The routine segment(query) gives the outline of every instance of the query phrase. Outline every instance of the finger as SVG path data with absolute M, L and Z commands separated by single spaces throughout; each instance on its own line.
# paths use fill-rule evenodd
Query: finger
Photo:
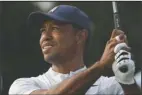
M 125 40 L 125 35 L 124 34 L 120 34 L 119 37 L 120 40 Z
M 115 47 L 118 43 L 114 38 L 112 41 L 111 39 L 109 44 L 108 44 L 110 49 Z
M 126 35 L 122 34 L 121 35 L 120 34 L 118 38 L 120 39 L 116 39 L 116 37 L 115 38 L 119 44 L 120 43 L 125 43 L 125 36 Z
M 122 34 L 124 35 L 124 32 L 120 30 L 116 29 L 113 30 L 113 31 L 110 39 L 114 38 L 119 35 L 123 35 Z
M 124 40 L 125 43 L 128 44 L 127 36 L 124 34 L 120 34 L 120 35 L 115 37 L 117 41 Z
M 121 30 L 117 30 L 115 37 L 116 36 L 117 36 L 125 33 Z
M 114 38 L 110 39 L 108 42 L 107 40 L 107 44 L 109 44 L 113 42 L 117 42 L 118 41 Z
M 121 34 L 115 37 L 115 38 L 119 43 L 120 41 L 125 39 L 125 35 L 123 34 Z
M 115 37 L 116 33 L 117 30 L 115 28 L 112 32 L 110 40 Z

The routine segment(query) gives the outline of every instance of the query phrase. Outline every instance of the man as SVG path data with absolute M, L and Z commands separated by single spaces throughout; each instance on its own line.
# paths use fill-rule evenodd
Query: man
M 22 94 L 35 95 L 33 94 L 50 95 L 57 94 L 66 95 L 70 94 L 72 95 L 95 94 L 116 94 L 133 93 L 137 93 L 132 90 L 133 91 L 129 91 L 129 88 L 135 87 L 130 85 L 128 87 L 124 85 L 124 86 L 120 84 L 116 81 L 114 77 L 109 77 L 111 78 L 105 77 L 103 76 L 104 72 L 107 72 L 107 68 L 111 67 L 114 60 L 115 53 L 114 52 L 114 47 L 118 44 L 127 41 L 123 32 L 119 30 L 115 30 L 113 31 L 110 39 L 107 43 L 103 54 L 101 58 L 89 68 L 86 68 L 85 64 L 83 60 L 83 55 L 85 50 L 85 46 L 90 35 L 91 29 L 91 21 L 87 15 L 82 11 L 76 7 L 67 5 L 59 5 L 51 10 L 47 13 L 36 12 L 32 13 L 29 17 L 29 20 L 30 24 L 34 24 L 41 27 L 40 31 L 41 31 L 40 45 L 44 56 L 45 61 L 51 64 L 52 65 L 50 69 L 45 73 L 36 77 L 26 78 L 21 78 L 16 80 L 11 86 L 9 92 L 9 94 Z M 114 38 L 118 35 L 120 35 L 120 41 L 118 41 Z

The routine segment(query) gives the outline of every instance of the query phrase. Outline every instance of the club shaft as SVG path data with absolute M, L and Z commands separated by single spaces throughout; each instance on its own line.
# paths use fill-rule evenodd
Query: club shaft
M 114 25 L 115 29 L 121 29 L 120 24 L 120 20 L 118 12 L 117 4 L 114 0 L 112 3 L 113 9 L 113 13 L 114 21 Z

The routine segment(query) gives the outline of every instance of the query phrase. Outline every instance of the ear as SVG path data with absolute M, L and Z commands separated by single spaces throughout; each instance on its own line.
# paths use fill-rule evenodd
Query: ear
M 87 39 L 88 35 L 88 31 L 85 29 L 81 29 L 83 30 L 79 30 L 76 35 L 76 40 L 78 44 L 82 43 L 86 43 L 85 42 Z

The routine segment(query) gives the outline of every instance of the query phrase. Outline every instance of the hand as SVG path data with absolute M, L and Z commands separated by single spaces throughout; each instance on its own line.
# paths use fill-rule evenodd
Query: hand
M 134 78 L 135 66 L 134 62 L 131 58 L 131 53 L 125 50 L 120 50 L 115 56 L 115 60 L 112 66 L 113 71 L 115 75 L 116 80 L 121 83 L 124 84 L 134 84 Z M 125 69 L 122 69 L 122 67 L 125 67 Z
M 114 49 L 116 45 L 120 43 L 125 42 L 127 41 L 125 36 L 124 32 L 120 30 L 114 29 L 111 35 L 111 37 L 109 41 L 107 43 L 103 54 L 100 60 L 100 63 L 103 64 L 104 67 L 111 67 L 113 62 L 114 62 L 114 55 L 115 57 Z M 120 40 L 121 41 L 118 41 L 114 38 L 119 35 L 120 37 L 119 36 Z

